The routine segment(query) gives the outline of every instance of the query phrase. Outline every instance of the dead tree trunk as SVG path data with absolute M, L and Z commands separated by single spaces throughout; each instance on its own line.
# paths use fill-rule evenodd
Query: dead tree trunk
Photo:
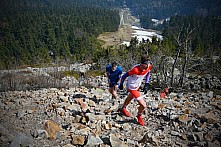
M 184 63 L 182 67 L 182 73 L 179 80 L 179 84 L 182 88 L 183 87 L 184 79 L 184 78 L 186 75 L 186 68 L 189 57 L 188 55 L 191 42 L 190 44 L 190 36 L 195 28 L 190 30 L 189 31 L 190 27 L 191 26 L 189 26 L 186 31 L 187 36 L 186 34 L 184 45 L 185 55 Z
M 174 81 L 174 69 L 175 69 L 178 58 L 180 55 L 182 44 L 181 37 L 181 33 L 182 29 L 179 33 L 177 38 L 176 39 L 178 45 L 175 59 L 174 60 L 174 64 L 173 62 L 171 73 L 171 77 L 170 86 L 173 87 Z

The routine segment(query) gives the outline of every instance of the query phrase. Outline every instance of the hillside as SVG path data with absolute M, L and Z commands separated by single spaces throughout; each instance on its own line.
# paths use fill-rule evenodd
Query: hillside
M 65 5 L 67 1 L 65 2 L 58 1 L 54 2 L 50 1 L 52 5 L 42 4 L 40 0 L 39 2 L 23 0 L 17 1 L 12 0 L 7 2 L 1 2 L 4 9 L 0 10 L 1 22 L 0 46 L 1 46 L 0 54 L 2 55 L 0 58 L 0 69 L 13 69 L 11 68 L 27 65 L 35 65 L 48 64 L 57 62 L 62 63 L 82 62 L 87 58 L 90 62 L 98 60 L 97 54 L 100 54 L 100 45 L 96 38 L 100 33 L 106 32 L 117 31 L 119 19 L 118 10 L 109 9 L 98 7 L 86 6 L 82 4 L 74 5 L 71 7 Z M 92 52 L 96 56 L 89 56 Z M 60 3 L 62 5 L 58 6 L 56 2 Z
M 165 0 L 141 0 L 137 1 L 131 0 L 125 0 L 124 3 L 125 6 L 129 7 L 131 11 L 132 11 L 134 16 L 147 16 L 151 18 L 162 19 L 163 19 L 176 15 L 182 15 L 207 16 L 220 16 L 221 14 L 221 1 L 219 0 L 203 0 L 205 1 L 199 0 L 182 0 L 184 1 L 176 0 Z
M 221 96 L 216 94 L 212 91 L 196 92 L 172 92 L 165 98 L 160 98 L 158 90 L 150 90 L 146 96 L 147 106 L 143 115 L 145 122 L 145 126 L 138 125 L 136 121 L 137 104 L 134 100 L 127 108 L 132 113 L 132 117 L 125 117 L 118 111 L 127 95 L 125 91 L 118 91 L 119 96 L 118 100 L 113 103 L 111 97 L 106 88 L 106 77 L 98 77 L 91 81 L 95 84 L 99 83 L 99 87 L 93 87 L 89 88 L 82 86 L 73 87 L 60 89 L 54 88 L 25 91 L 9 91 L 0 93 L 0 144 L 5 147 L 12 146 L 60 146 L 64 147 L 83 146 L 122 146 L 126 147 L 139 146 L 211 146 L 213 147 L 221 145 L 220 139 L 221 125 L 221 111 L 220 102 Z

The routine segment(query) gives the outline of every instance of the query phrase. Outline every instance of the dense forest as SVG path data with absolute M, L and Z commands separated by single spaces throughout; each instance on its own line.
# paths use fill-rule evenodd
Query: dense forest
M 137 1 L 129 0 L 65 0 L 61 1 L 57 0 L 4 0 L 0 2 L 0 49 L 0 69 L 8 69 L 24 65 L 33 65 L 47 63 L 65 63 L 82 62 L 86 60 L 90 62 L 98 62 L 102 59 L 126 59 L 130 56 L 135 60 L 139 55 L 148 50 L 150 54 L 155 54 L 159 48 L 171 53 L 175 54 L 179 45 L 176 40 L 181 36 L 185 39 L 188 33 L 188 30 L 192 30 L 191 34 L 188 39 L 190 43 L 190 51 L 196 55 L 200 56 L 207 55 L 220 55 L 220 42 L 221 38 L 220 23 L 220 0 L 205 1 L 193 0 L 185 0 L 181 2 L 177 0 L 170 0 L 166 1 L 162 0 L 141 0 Z M 120 48 L 108 47 L 107 49 L 101 48 L 101 43 L 96 39 L 98 35 L 104 32 L 114 31 L 118 30 L 120 18 L 118 9 L 123 7 L 129 7 L 135 16 L 141 19 L 141 25 L 145 28 L 150 28 L 154 26 L 150 23 L 152 18 L 164 18 L 172 16 L 169 21 L 165 21 L 161 26 L 155 28 L 163 31 L 164 40 L 161 42 L 154 38 L 152 42 L 146 42 L 142 43 L 138 46 L 138 42 L 136 38 L 132 38 L 130 47 L 121 46 Z M 139 54 L 130 53 L 137 50 Z M 186 40 L 179 40 L 182 42 Z
M 105 9 L 100 7 L 91 7 L 74 3 L 78 1 L 72 1 L 73 3 L 72 7 L 67 6 L 63 6 L 56 5 L 56 0 L 51 7 L 49 1 L 15 1 L 1 1 L 1 6 L 5 6 L 1 10 L 1 30 L 0 39 L 1 37 L 0 64 L 0 68 L 9 68 L 13 66 L 17 66 L 27 64 L 31 64 L 48 63 L 52 61 L 64 61 L 69 60 L 69 62 L 73 62 L 77 61 L 82 62 L 87 56 L 87 59 L 96 60 L 96 56 L 92 56 L 90 55 L 99 52 L 99 44 L 96 38 L 99 34 L 109 31 L 115 31 L 118 29 L 119 19 L 118 11 L 116 10 Z

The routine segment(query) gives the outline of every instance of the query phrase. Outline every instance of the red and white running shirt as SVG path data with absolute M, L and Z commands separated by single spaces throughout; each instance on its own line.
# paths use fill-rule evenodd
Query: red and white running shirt
M 150 64 L 148 64 L 148 68 L 145 70 L 141 70 L 140 65 L 141 64 L 136 64 L 138 65 L 135 65 L 132 69 L 128 71 L 128 76 L 129 74 L 128 80 L 126 86 L 127 84 L 127 89 L 131 90 L 135 90 L 139 89 L 140 86 L 145 76 L 148 76 L 146 75 L 150 76 L 150 74 L 147 74 L 149 73 L 151 71 L 152 67 L 152 65 Z M 148 78 L 150 78 L 148 77 L 146 77 Z

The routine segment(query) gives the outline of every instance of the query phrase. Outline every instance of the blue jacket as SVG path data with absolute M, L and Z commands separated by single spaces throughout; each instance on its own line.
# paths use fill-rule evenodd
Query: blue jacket
M 119 80 L 121 77 L 122 72 L 122 68 L 119 66 L 118 65 L 115 71 L 112 70 L 112 66 L 111 65 L 107 65 L 106 67 L 106 71 L 108 74 L 108 79 L 110 83 L 111 81 L 111 85 L 109 86 L 113 86 L 116 85 Z

